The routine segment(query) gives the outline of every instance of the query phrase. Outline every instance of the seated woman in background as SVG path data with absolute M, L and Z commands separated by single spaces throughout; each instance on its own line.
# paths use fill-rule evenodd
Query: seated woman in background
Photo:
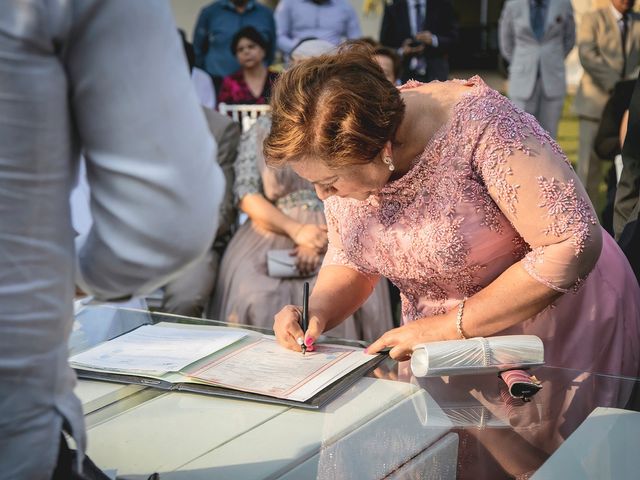
M 240 64 L 241 69 L 223 79 L 218 97 L 218 103 L 235 104 L 267 104 L 270 96 L 271 87 L 278 73 L 269 71 L 264 62 L 268 48 L 267 42 L 261 34 L 252 26 L 247 26 L 237 31 L 232 40 L 231 49 Z
M 320 265 L 327 247 L 327 232 L 322 203 L 316 196 L 313 185 L 299 177 L 290 168 L 276 169 L 267 168 L 262 155 L 262 144 L 271 127 L 270 115 L 259 117 L 256 123 L 242 138 L 235 167 L 236 175 L 234 191 L 239 207 L 249 218 L 234 235 L 223 257 L 213 302 L 213 317 L 227 322 L 248 324 L 265 328 L 272 328 L 275 315 L 284 304 L 297 304 L 301 302 L 304 281 L 315 284 L 316 272 Z M 331 336 L 372 341 L 393 326 L 387 285 L 381 283 L 363 307 L 337 328 L 326 333 Z M 295 258 L 301 278 L 277 278 L 269 276 L 267 266 L 267 252 L 273 249 L 288 249 Z

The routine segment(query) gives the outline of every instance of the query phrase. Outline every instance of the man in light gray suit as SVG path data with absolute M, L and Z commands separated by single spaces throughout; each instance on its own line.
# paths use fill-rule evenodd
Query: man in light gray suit
M 573 11 L 570 0 L 510 0 L 505 3 L 499 22 L 499 38 L 501 55 L 510 62 L 509 77 L 509 97 L 514 103 L 527 112 L 533 114 L 542 126 L 555 138 L 566 92 L 566 84 L 564 59 L 573 47 L 575 40 L 575 25 Z
M 580 60 L 584 70 L 575 99 L 574 109 L 580 120 L 580 138 L 577 171 L 592 201 L 596 200 L 601 179 L 600 160 L 593 151 L 593 143 L 604 107 L 616 83 L 621 80 L 635 78 L 638 74 L 638 63 L 640 59 L 640 15 L 632 11 L 635 0 L 613 0 L 605 7 L 583 15 L 578 33 L 578 44 Z

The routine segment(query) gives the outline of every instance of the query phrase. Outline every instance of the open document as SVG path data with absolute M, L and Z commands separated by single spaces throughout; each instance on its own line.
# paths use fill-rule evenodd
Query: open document
M 170 390 L 179 390 L 291 404 L 316 408 L 363 375 L 381 361 L 383 357 L 364 354 L 361 348 L 332 344 L 319 344 L 313 352 L 302 353 L 291 351 L 278 345 L 274 337 L 247 330 L 226 327 L 163 323 L 146 325 L 70 357 L 70 363 L 80 377 L 130 383 L 137 383 Z
M 170 372 L 178 372 L 185 367 L 236 342 L 246 336 L 245 332 L 230 329 L 226 331 L 188 328 L 179 328 L 162 325 L 144 325 L 128 333 L 73 356 L 70 360 L 73 365 L 96 369 L 136 373 L 148 373 L 160 375 Z

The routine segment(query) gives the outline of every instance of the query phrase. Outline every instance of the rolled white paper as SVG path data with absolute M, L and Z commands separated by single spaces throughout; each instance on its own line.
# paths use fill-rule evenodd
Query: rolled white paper
M 508 335 L 510 336 L 481 337 L 462 340 L 455 340 L 424 343 L 414 346 L 411 361 L 411 367 L 413 374 L 417 377 L 453 375 L 489 372 L 540 365 L 544 363 L 544 347 L 540 338 L 533 335 Z

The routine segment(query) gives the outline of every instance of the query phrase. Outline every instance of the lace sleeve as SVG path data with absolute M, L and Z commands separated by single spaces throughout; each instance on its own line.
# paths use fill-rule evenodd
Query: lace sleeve
M 346 253 L 343 247 L 339 217 L 339 212 L 342 208 L 339 203 L 339 199 L 335 197 L 331 197 L 324 202 L 324 210 L 328 231 L 328 247 L 322 265 L 327 266 L 331 265 L 348 267 L 358 272 L 367 278 L 373 286 L 378 281 L 378 275 L 367 272 L 350 259 Z
M 258 139 L 265 138 L 261 134 L 261 125 L 256 123 L 246 132 L 242 135 L 238 151 L 238 155 L 234 167 L 235 172 L 234 191 L 234 201 L 236 206 L 245 195 L 258 193 L 263 195 L 263 189 L 261 177 L 258 165 L 258 157 L 261 153 L 262 145 L 258 143 Z
M 476 111 L 476 116 L 486 116 L 482 120 L 483 130 L 475 150 L 473 163 L 493 200 L 532 249 L 522 260 L 524 268 L 535 279 L 555 290 L 565 292 L 578 287 L 594 267 L 600 255 L 602 235 L 594 210 L 582 185 L 559 146 L 538 124 L 532 116 L 521 111 L 495 91 L 492 98 L 487 99 L 492 107 Z

